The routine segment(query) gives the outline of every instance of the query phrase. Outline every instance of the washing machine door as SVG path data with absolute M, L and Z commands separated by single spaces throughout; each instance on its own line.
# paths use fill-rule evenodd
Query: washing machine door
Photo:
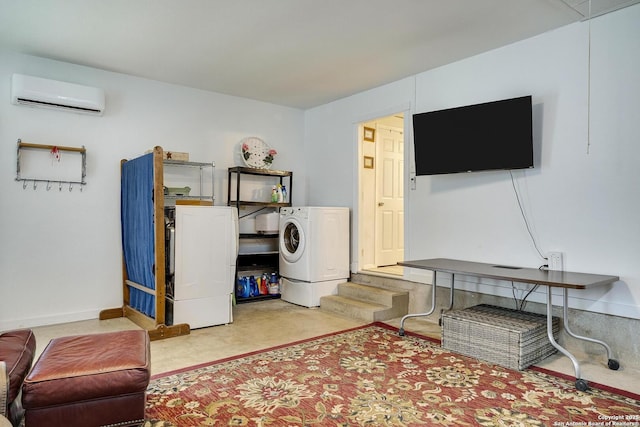
M 293 218 L 286 218 L 281 225 L 280 230 L 280 252 L 283 258 L 288 262 L 293 263 L 298 261 L 302 256 L 305 250 L 306 245 L 305 234 L 301 224 L 297 219 Z

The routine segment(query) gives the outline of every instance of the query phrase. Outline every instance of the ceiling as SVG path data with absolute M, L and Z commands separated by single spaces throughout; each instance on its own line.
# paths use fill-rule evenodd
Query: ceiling
M 545 32 L 612 8 L 619 8 L 639 0 L 393 0 L 0 0 L 0 47 L 23 53 L 161 81 L 303 109 L 307 109 Z

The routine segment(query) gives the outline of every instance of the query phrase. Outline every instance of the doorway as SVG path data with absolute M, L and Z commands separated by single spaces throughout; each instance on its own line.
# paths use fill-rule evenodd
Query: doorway
M 364 271 L 397 276 L 403 276 L 403 269 L 395 264 L 404 259 L 404 113 L 399 113 L 361 123 L 359 127 L 359 151 L 361 155 L 359 170 L 359 264 Z

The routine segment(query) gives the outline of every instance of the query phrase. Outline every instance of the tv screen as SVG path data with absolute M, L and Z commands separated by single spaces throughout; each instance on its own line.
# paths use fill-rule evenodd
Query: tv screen
M 413 115 L 414 142 L 416 175 L 430 175 L 503 169 L 533 168 L 532 107 L 531 95 L 509 99 L 417 114 Z

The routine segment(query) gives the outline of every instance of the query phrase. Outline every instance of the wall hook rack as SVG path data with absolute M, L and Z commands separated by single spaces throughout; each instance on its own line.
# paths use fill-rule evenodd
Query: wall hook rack
M 30 182 L 33 189 L 37 191 L 38 183 L 42 182 L 47 183 L 45 187 L 48 192 L 53 188 L 53 184 L 57 182 L 59 185 L 59 191 L 62 191 L 63 185 L 69 185 L 68 189 L 71 193 L 75 184 L 80 185 L 80 190 L 82 193 L 83 187 L 87 184 L 79 181 L 58 181 L 35 179 L 29 179 L 21 178 L 17 180 L 22 182 L 22 187 L 26 190 Z
M 18 138 L 17 145 L 16 176 L 16 181 L 22 181 L 23 189 L 27 188 L 28 182 L 32 182 L 33 190 L 36 190 L 40 182 L 46 183 L 46 189 L 48 192 L 56 181 L 59 185 L 59 191 L 62 191 L 63 185 L 67 185 L 70 193 L 73 189 L 74 185 L 79 185 L 81 193 L 86 183 L 86 151 L 85 147 L 73 147 L 35 144 L 23 142 Z M 75 162 L 70 162 L 71 168 L 79 167 L 79 174 L 74 173 L 74 177 L 79 175 L 80 179 L 63 179 L 67 176 L 55 175 L 60 171 L 49 165 L 49 169 L 42 161 L 43 155 L 46 160 L 48 155 L 52 156 L 52 162 L 57 163 L 61 163 L 61 152 L 71 153 L 75 158 Z M 29 152 L 35 156 L 30 162 L 24 157 Z M 32 166 L 26 173 L 27 176 L 23 176 L 25 166 Z M 52 176 L 40 177 L 44 173 Z M 36 162 L 40 159 L 40 163 Z

